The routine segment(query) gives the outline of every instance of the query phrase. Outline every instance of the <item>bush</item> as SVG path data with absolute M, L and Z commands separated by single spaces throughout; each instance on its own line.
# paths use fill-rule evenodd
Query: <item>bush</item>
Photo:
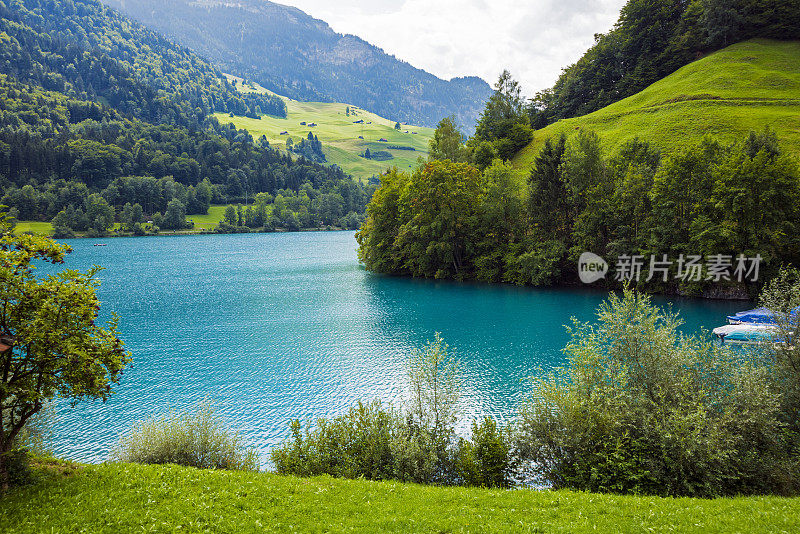
M 359 403 L 345 414 L 332 419 L 318 419 L 315 427 L 303 428 L 299 420 L 291 423 L 292 437 L 270 453 L 278 473 L 305 476 L 325 474 L 344 478 L 391 479 L 417 483 L 451 485 L 468 483 L 489 486 L 508 486 L 509 451 L 507 434 L 498 429 L 494 421 L 486 421 L 480 426 L 474 426 L 475 443 L 455 439 L 454 426 L 456 422 L 455 405 L 459 396 L 458 364 L 437 333 L 436 339 L 412 356 L 409 367 L 410 399 L 405 410 L 399 410 L 376 401 L 369 404 Z
M 794 483 L 794 493 L 800 493 L 800 433 L 800 342 L 800 315 L 800 269 L 781 269 L 780 273 L 763 289 L 759 304 L 773 311 L 777 329 L 782 343 L 767 346 L 768 354 L 772 359 L 775 381 L 779 384 L 781 405 L 779 415 L 783 430 L 785 449 L 781 452 L 786 465 L 780 470 L 786 474 L 786 480 L 788 484 Z
M 339 221 L 339 226 L 344 229 L 349 230 L 357 230 L 360 226 L 362 222 L 362 218 L 355 212 L 351 211 L 347 215 L 342 217 Z
M 33 472 L 29 464 L 30 451 L 24 447 L 12 448 L 7 454 L 6 452 L 3 463 L 8 475 L 8 487 L 16 487 L 26 485 L 32 483 L 34 479 Z
M 296 420 L 291 423 L 292 438 L 271 453 L 272 460 L 278 473 L 302 476 L 313 476 L 324 474 L 346 478 L 363 477 L 374 480 L 393 479 L 395 471 L 392 446 L 402 423 L 399 416 L 391 407 L 385 409 L 379 400 L 369 404 L 359 403 L 343 415 L 332 419 L 319 419 L 315 428 L 302 429 L 300 422 Z
M 370 159 L 377 161 L 387 161 L 395 158 L 389 151 L 383 150 L 375 151 L 371 153 Z
M 13 440 L 13 446 L 4 459 L 4 464 L 8 472 L 8 483 L 11 487 L 24 485 L 33 482 L 33 472 L 30 468 L 29 462 L 32 455 L 37 456 L 49 455 L 51 453 L 47 446 L 48 442 L 52 435 L 56 418 L 56 414 L 52 404 L 48 402 L 39 412 L 32 416 Z M 8 416 L 7 412 L 3 415 Z
M 470 486 L 507 488 L 511 485 L 511 463 L 510 459 L 511 447 L 511 436 L 509 432 L 499 429 L 495 420 L 487 416 L 479 426 L 476 422 L 472 422 L 472 441 L 460 440 L 458 454 L 458 465 L 460 476 L 464 484 Z
M 52 438 L 57 417 L 55 409 L 52 402 L 47 402 L 40 411 L 31 417 L 14 440 L 17 446 L 30 452 L 37 455 L 47 455 L 51 454 L 48 444 Z
M 243 226 L 234 226 L 222 220 L 214 230 L 216 233 L 223 234 L 229 234 L 250 233 L 250 228 Z
M 71 238 L 75 238 L 75 233 L 71 228 L 64 226 L 54 226 L 53 231 L 53 237 L 57 239 Z
M 111 456 L 113 460 L 117 461 L 146 464 L 174 464 L 209 469 L 223 469 L 257 471 L 260 463 L 257 451 L 244 448 L 239 434 L 230 430 L 216 413 L 210 404 L 203 402 L 192 412 L 173 412 L 146 420 L 138 424 L 127 434 L 120 438 Z
M 567 348 L 568 365 L 545 378 L 535 380 L 531 397 L 522 410 L 516 442 L 520 459 L 533 466 L 539 477 L 534 481 L 558 487 L 592 491 L 710 497 L 721 495 L 797 492 L 798 474 L 797 463 L 792 464 L 784 425 L 781 421 L 781 383 L 775 380 L 773 360 L 765 351 L 734 351 L 707 341 L 680 335 L 678 316 L 655 307 L 648 297 L 626 290 L 621 298 L 613 294 L 599 309 L 597 325 L 575 323 Z

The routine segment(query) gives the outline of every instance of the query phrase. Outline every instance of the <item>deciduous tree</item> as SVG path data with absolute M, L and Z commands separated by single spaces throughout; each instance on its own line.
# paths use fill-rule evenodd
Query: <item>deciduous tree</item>
M 48 238 L 27 235 L 15 236 L 5 226 L 0 232 L 0 485 L 7 488 L 8 478 L 6 459 L 15 445 L 15 439 L 31 418 L 43 408 L 45 402 L 57 396 L 76 402 L 85 399 L 107 399 L 130 359 L 117 332 L 118 319 L 114 316 L 105 326 L 97 324 L 100 303 L 96 295 L 99 267 L 94 267 L 85 273 L 69 270 L 39 278 L 35 276 L 33 261 L 61 264 L 71 249 Z

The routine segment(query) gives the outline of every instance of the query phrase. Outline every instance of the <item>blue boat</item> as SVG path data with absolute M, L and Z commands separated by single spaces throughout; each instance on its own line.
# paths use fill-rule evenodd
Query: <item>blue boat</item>
M 728 316 L 729 323 L 733 325 L 744 324 L 769 325 L 776 325 L 775 316 L 773 311 L 763 307 L 750 310 L 743 311 L 731 316 Z M 793 309 L 790 315 L 793 323 L 800 314 L 800 307 Z

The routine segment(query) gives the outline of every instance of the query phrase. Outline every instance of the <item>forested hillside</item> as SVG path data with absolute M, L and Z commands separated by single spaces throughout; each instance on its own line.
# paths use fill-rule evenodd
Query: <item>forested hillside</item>
M 377 272 L 436 278 L 468 279 L 542 286 L 578 283 L 579 258 L 585 251 L 601 256 L 612 266 L 604 287 L 616 287 L 627 281 L 647 290 L 716 296 L 747 296 L 746 284 L 758 281 L 745 274 L 753 267 L 742 259 L 761 257 L 759 276 L 774 274 L 780 265 L 800 263 L 800 175 L 795 157 L 785 154 L 773 132 L 754 133 L 730 146 L 707 138 L 664 157 L 644 140 L 630 140 L 607 158 L 597 134 L 583 129 L 567 142 L 563 137 L 546 141 L 530 171 L 518 171 L 497 159 L 482 172 L 468 162 L 434 161 L 412 173 L 395 171 L 384 177 L 368 208 L 368 217 L 357 236 L 360 258 L 367 268 Z M 727 274 L 715 274 L 713 264 L 716 260 Z M 660 271 L 655 271 L 651 259 L 658 259 Z
M 565 69 L 553 88 L 538 94 L 530 106 L 531 124 L 536 130 L 560 119 L 585 115 L 634 94 L 705 54 L 754 37 L 781 39 L 800 39 L 800 3 L 795 0 L 629 0 L 622 10 L 618 21 L 610 32 L 595 35 L 596 43 L 580 60 Z
M 278 197 L 294 199 L 293 209 L 279 211 L 282 218 L 263 222 L 263 227 L 339 226 L 348 214 L 346 226 L 354 225 L 370 193 L 339 170 L 281 154 L 232 126 L 221 126 L 210 114 L 222 110 L 256 115 L 272 106 L 273 113 L 286 112 L 282 101 L 270 95 L 240 95 L 219 72 L 193 53 L 175 45 L 92 0 L 56 2 L 25 0 L 0 5 L 0 60 L 3 65 L 0 87 L 0 200 L 18 220 L 53 221 L 58 234 L 69 235 L 74 231 L 104 234 L 121 222 L 123 230 L 141 234 L 148 219 L 165 230 L 185 228 L 187 214 L 205 213 L 210 203 L 237 202 L 262 194 L 262 205 Z
M 283 147 L 287 150 L 313 160 L 339 166 L 347 173 L 358 179 L 376 181 L 378 176 L 391 167 L 411 168 L 417 165 L 418 158 L 427 158 L 428 144 L 433 132 L 430 128 L 408 125 L 402 125 L 370 112 L 345 103 L 302 102 L 286 98 L 287 118 L 264 115 L 259 119 L 218 114 L 219 120 L 247 130 L 254 138 L 262 140 L 262 136 L 274 147 Z M 267 92 L 264 88 L 252 81 L 245 82 L 230 76 L 238 90 L 245 92 Z M 309 135 L 314 135 L 313 145 Z
M 240 0 L 236 2 L 175 0 L 103 0 L 109 5 L 119 9 L 209 58 L 226 71 L 256 82 L 274 92 L 297 100 L 350 103 L 392 120 L 433 127 L 441 117 L 454 115 L 462 128 L 471 129 L 490 90 L 486 82 L 474 76 L 445 81 L 396 58 L 355 36 L 338 34 L 322 21 L 313 18 L 297 9 L 262 0 Z
M 0 1 L 0 58 L 3 72 L 21 81 L 86 99 L 102 99 L 111 106 L 144 120 L 174 122 L 180 120 L 199 119 L 215 112 L 232 112 L 254 116 L 260 112 L 285 116 L 285 106 L 281 100 L 271 95 L 242 95 L 235 90 L 218 70 L 190 51 L 174 44 L 153 32 L 95 1 L 83 0 L 58 2 L 43 0 L 17 0 L 7 6 Z

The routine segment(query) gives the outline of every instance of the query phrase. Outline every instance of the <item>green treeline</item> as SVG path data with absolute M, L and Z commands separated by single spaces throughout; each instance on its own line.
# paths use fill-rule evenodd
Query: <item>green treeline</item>
M 307 185 L 298 192 L 289 189 L 277 191 L 274 196 L 263 192 L 256 195 L 252 205 L 227 206 L 223 219 L 215 230 L 219 233 L 236 233 L 254 231 L 272 231 L 279 228 L 291 231 L 306 229 L 333 227 L 349 230 L 357 230 L 363 221 L 363 210 L 366 200 L 363 196 L 348 195 L 348 190 L 341 188 L 335 191 L 321 194 Z
M 343 174 L 339 168 L 322 166 L 301 158 L 296 160 L 253 141 L 249 133 L 206 119 L 204 130 L 191 130 L 168 124 L 155 125 L 124 117 L 117 111 L 93 102 L 82 101 L 17 83 L 0 75 L 0 179 L 3 194 L 0 202 L 9 207 L 13 216 L 21 220 L 52 221 L 61 235 L 93 229 L 99 234 L 105 233 L 121 215 L 125 204 L 140 205 L 144 214 L 134 222 L 159 221 L 157 215 L 165 214 L 171 200 L 178 200 L 172 213 L 205 214 L 211 202 L 221 203 L 265 192 L 273 195 L 282 190 L 302 191 L 318 204 L 309 204 L 311 211 L 318 205 L 332 206 L 336 220 L 351 213 L 362 214 L 371 191 Z M 166 219 L 163 229 L 183 229 L 186 223 L 178 216 Z M 101 197 L 112 209 L 111 216 L 104 206 L 102 218 L 92 216 Z
M 537 285 L 572 283 L 578 281 L 578 257 L 587 250 L 614 262 L 619 255 L 664 256 L 676 260 L 680 254 L 706 257 L 716 255 L 763 257 L 767 269 L 775 269 L 783 263 L 796 263 L 800 258 L 800 175 L 796 161 L 781 152 L 775 135 L 767 131 L 727 147 L 710 138 L 664 158 L 644 141 L 632 140 L 612 157 L 604 157 L 599 137 L 589 131 L 582 131 L 568 142 L 564 138 L 547 140 L 530 172 L 517 171 L 497 159 L 482 172 L 471 163 L 435 160 L 409 174 L 394 170 L 386 174 L 367 209 L 368 216 L 358 235 L 360 259 L 371 271 L 415 276 Z M 696 293 L 706 288 L 706 270 L 701 281 L 676 279 L 675 265 L 668 280 L 641 278 L 641 284 L 652 290 Z
M 622 10 L 618 21 L 610 32 L 595 35 L 596 42 L 579 61 L 565 69 L 553 88 L 537 94 L 528 107 L 532 127 L 539 129 L 560 119 L 585 115 L 634 94 L 705 54 L 754 37 L 781 39 L 800 39 L 800 4 L 792 0 L 629 0 Z
M 206 214 L 211 203 L 248 202 L 262 192 L 269 198 L 307 197 L 306 211 L 297 210 L 299 228 L 344 224 L 347 228 L 359 221 L 372 191 L 334 167 L 325 167 L 320 141 L 313 136 L 298 145 L 295 158 L 272 149 L 264 138 L 255 142 L 248 132 L 219 124 L 210 114 L 223 111 L 252 116 L 268 113 L 285 116 L 285 104 L 272 95 L 240 94 L 207 62 L 93 0 L 55 2 L 27 1 L 0 4 L 0 133 L 0 200 L 18 220 L 52 221 L 57 236 L 66 237 L 80 231 L 103 236 L 121 222 L 121 231 L 140 234 L 147 230 L 188 228 L 187 215 Z M 273 220 L 275 228 L 296 229 L 295 219 Z

